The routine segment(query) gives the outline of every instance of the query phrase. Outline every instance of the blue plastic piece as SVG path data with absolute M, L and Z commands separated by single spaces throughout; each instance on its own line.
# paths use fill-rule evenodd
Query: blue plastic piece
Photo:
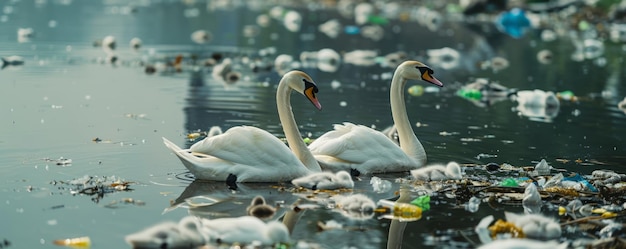
M 525 32 L 530 26 L 530 21 L 527 17 L 524 10 L 518 8 L 514 8 L 509 11 L 501 14 L 496 21 L 496 24 L 501 31 L 509 35 L 514 38 L 518 38 L 522 37 Z

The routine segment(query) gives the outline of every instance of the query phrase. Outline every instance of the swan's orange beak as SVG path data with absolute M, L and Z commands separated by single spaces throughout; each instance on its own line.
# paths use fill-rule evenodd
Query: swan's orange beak
M 433 76 L 432 75 L 429 71 L 430 70 L 426 70 L 422 75 L 422 79 L 428 82 L 438 86 L 441 87 L 443 87 L 443 83 L 441 82 Z
M 318 110 L 321 110 L 321 105 L 317 99 L 316 96 L 317 88 L 315 87 L 310 87 L 306 89 L 305 88 L 304 94 Z

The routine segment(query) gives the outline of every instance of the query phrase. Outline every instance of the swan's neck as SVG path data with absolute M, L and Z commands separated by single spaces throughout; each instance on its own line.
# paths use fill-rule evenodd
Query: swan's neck
M 286 139 L 290 148 L 299 160 L 309 169 L 315 171 L 322 171 L 318 163 L 304 142 L 297 126 L 292 110 L 290 102 L 290 97 L 292 90 L 287 84 L 281 80 L 278 87 L 276 95 L 278 113 Z
M 423 147 L 415 135 L 408 117 L 404 97 L 404 89 L 408 80 L 400 75 L 402 75 L 401 68 L 398 68 L 394 74 L 390 89 L 390 98 L 392 115 L 394 123 L 397 129 L 401 149 L 410 157 L 416 159 L 422 166 L 426 161 L 426 155 Z

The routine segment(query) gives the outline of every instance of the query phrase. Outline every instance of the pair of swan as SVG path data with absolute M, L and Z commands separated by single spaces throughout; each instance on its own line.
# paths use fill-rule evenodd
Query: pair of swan
M 393 77 L 390 89 L 391 112 L 398 132 L 400 147 L 383 133 L 364 126 L 347 123 L 335 125 L 334 130 L 327 132 L 307 147 L 297 127 L 290 104 L 290 96 L 293 89 L 307 97 L 318 110 L 322 107 L 316 97 L 318 88 L 311 78 L 303 72 L 294 70 L 284 74 L 279 83 L 276 95 L 278 113 L 289 147 L 268 132 L 255 127 L 245 126 L 233 127 L 222 134 L 206 138 L 192 145 L 190 149 L 182 149 L 163 137 L 165 145 L 172 150 L 197 179 L 221 181 L 250 182 L 273 182 L 288 181 L 325 170 L 336 172 L 341 170 L 350 171 L 356 170 L 363 174 L 409 171 L 423 166 L 426 161 L 426 155 L 423 147 L 415 135 L 409 121 L 404 100 L 404 88 L 408 80 L 421 80 L 440 86 L 444 85 L 433 76 L 433 70 L 419 61 L 406 61 L 397 67 Z

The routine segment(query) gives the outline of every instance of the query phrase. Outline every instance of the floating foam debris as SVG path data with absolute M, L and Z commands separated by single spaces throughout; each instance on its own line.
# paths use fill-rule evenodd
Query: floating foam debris
M 370 185 L 371 183 L 374 192 L 379 193 L 383 193 L 388 192 L 391 190 L 392 184 L 390 181 L 379 178 L 380 177 L 373 176 L 370 180 Z

